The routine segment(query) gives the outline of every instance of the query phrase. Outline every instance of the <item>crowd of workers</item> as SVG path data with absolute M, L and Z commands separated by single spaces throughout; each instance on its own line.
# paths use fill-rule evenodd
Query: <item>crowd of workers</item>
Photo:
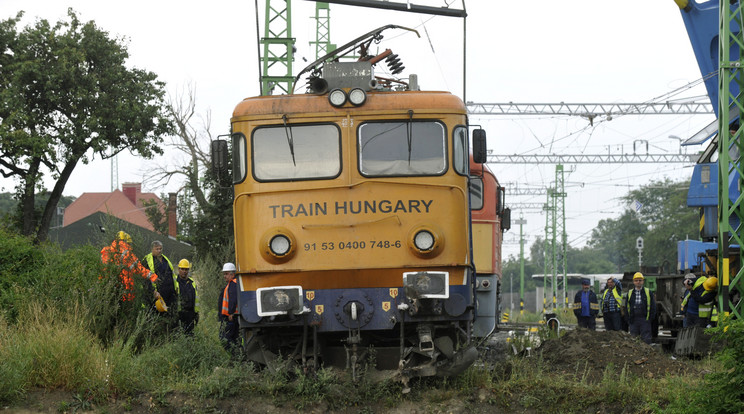
M 190 274 L 192 264 L 186 259 L 181 259 L 177 264 L 177 271 L 174 270 L 173 263 L 163 252 L 163 243 L 155 240 L 151 244 L 151 252 L 139 260 L 132 250 L 132 237 L 125 232 L 119 231 L 112 243 L 101 250 L 102 263 L 116 267 L 123 292 L 121 302 L 132 302 L 135 298 L 136 286 L 141 280 L 144 294 L 143 310 L 153 313 L 166 331 L 181 329 L 185 335 L 191 336 L 199 321 L 199 295 L 197 286 Z M 225 263 L 222 270 L 226 285 L 220 294 L 218 305 L 218 318 L 221 324 L 220 339 L 228 352 L 235 355 L 239 342 L 239 328 L 237 318 L 237 298 L 238 292 L 235 278 L 236 266 L 231 263 Z
M 145 308 L 162 317 L 164 325 L 168 328 L 180 327 L 186 335 L 193 335 L 193 331 L 199 321 L 199 298 L 197 286 L 189 274 L 191 265 L 185 257 L 178 262 L 176 273 L 170 259 L 164 255 L 162 241 L 152 241 L 151 252 L 139 261 L 131 248 L 132 238 L 121 230 L 110 245 L 103 248 L 101 254 L 103 263 L 119 266 L 121 270 L 119 276 L 124 291 L 121 301 L 132 301 L 135 296 L 135 278 L 143 281 L 147 298 Z M 656 316 L 656 304 L 654 293 L 644 286 L 645 278 L 642 273 L 636 272 L 633 277 L 633 288 L 624 293 L 619 279 L 609 278 L 599 297 L 591 290 L 591 281 L 585 277 L 581 282 L 583 288 L 576 293 L 572 307 L 579 327 L 596 330 L 596 317 L 601 314 L 607 331 L 627 329 L 631 335 L 638 336 L 649 345 L 652 340 L 652 322 Z M 690 273 L 684 279 L 685 292 L 681 311 L 684 315 L 684 326 L 712 326 L 717 322 L 717 311 L 713 302 L 716 297 L 717 281 L 716 277 L 696 276 Z M 225 349 L 232 353 L 238 349 L 239 339 L 239 326 L 237 316 L 237 302 L 238 290 L 235 278 L 236 268 L 233 263 L 225 263 L 222 270 L 226 286 L 221 292 L 218 302 L 218 318 L 220 322 L 220 339 Z
M 637 271 L 633 277 L 633 288 L 623 294 L 621 281 L 614 278 L 607 279 L 606 284 L 599 297 L 591 290 L 591 281 L 587 278 L 582 279 L 582 289 L 576 293 L 572 307 L 579 327 L 596 330 L 596 317 L 601 313 L 604 320 L 605 330 L 628 330 L 631 335 L 640 337 L 645 343 L 652 344 L 652 327 L 656 314 L 656 301 L 653 292 L 645 286 L 645 276 Z M 717 323 L 717 312 L 715 302 L 718 281 L 716 277 L 697 276 L 691 273 L 686 275 L 683 281 L 685 291 L 680 312 L 684 315 L 683 327 L 694 326 L 710 327 Z

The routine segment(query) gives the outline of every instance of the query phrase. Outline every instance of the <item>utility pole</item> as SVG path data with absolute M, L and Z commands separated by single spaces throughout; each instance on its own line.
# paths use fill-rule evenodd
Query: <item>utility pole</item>
M 565 199 L 567 195 L 565 191 L 565 187 L 564 166 L 560 164 L 556 166 L 556 175 L 555 179 L 556 185 L 556 190 L 553 195 L 556 199 L 556 214 L 557 223 L 560 227 L 560 237 L 561 239 L 559 247 L 558 256 L 560 260 L 560 268 L 562 272 L 562 287 L 563 305 L 564 309 L 567 305 L 567 294 L 566 290 L 567 280 L 567 244 L 565 206 Z
M 526 224 L 526 219 L 525 221 L 520 213 L 520 218 L 517 220 L 515 220 L 515 224 L 519 224 L 520 228 L 520 315 L 523 315 L 524 311 L 524 246 L 523 229 L 523 225 Z
M 119 187 L 118 178 L 118 155 L 113 155 L 111 158 L 111 190 L 109 191 L 114 192 Z M 113 147 L 112 150 L 113 152 Z
M 551 195 L 552 189 L 548 189 L 547 197 L 547 201 L 544 208 L 546 213 L 545 235 L 544 244 L 544 262 L 543 285 L 543 312 L 547 314 L 547 287 L 548 263 L 552 263 L 552 258 L 548 255 L 552 250 L 552 245 L 549 238 L 550 232 L 550 220 L 552 215 L 551 210 L 552 212 Z M 552 274 L 552 267 L 551 269 L 550 268 Z M 552 284 L 551 289 L 552 291 Z

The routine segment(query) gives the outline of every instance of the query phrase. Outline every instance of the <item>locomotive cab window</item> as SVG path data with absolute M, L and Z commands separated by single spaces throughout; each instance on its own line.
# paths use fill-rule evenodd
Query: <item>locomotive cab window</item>
M 470 204 L 471 210 L 479 210 L 483 208 L 483 181 L 481 177 L 471 176 L 469 182 Z
M 252 141 L 252 156 L 253 174 L 258 181 L 270 181 L 331 178 L 338 176 L 341 170 L 340 139 L 340 130 L 334 125 L 328 124 L 320 125 L 285 125 L 258 128 L 253 132 Z
M 233 133 L 232 138 L 233 158 L 232 162 L 233 166 L 233 182 L 236 183 L 242 182 L 245 178 L 247 169 L 246 164 L 247 157 L 246 156 L 246 143 L 245 136 L 241 133 Z
M 464 127 L 456 127 L 453 136 L 454 141 L 453 160 L 455 171 L 462 175 L 467 175 L 469 166 L 468 141 L 468 130 Z
M 438 122 L 430 121 L 398 121 L 394 122 L 372 122 L 361 124 L 358 129 L 359 161 L 360 173 L 365 176 L 407 176 L 440 175 L 444 173 L 447 167 L 446 156 L 446 131 L 444 125 Z

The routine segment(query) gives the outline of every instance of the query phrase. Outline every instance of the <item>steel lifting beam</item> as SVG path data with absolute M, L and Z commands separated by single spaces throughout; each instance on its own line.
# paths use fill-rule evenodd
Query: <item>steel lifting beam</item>
M 403 3 L 379 0 L 327 0 L 324 2 L 328 3 L 372 8 L 399 11 L 428 14 L 451 17 L 466 17 L 468 13 L 464 10 L 446 7 L 436 7 L 411 4 L 410 1 Z

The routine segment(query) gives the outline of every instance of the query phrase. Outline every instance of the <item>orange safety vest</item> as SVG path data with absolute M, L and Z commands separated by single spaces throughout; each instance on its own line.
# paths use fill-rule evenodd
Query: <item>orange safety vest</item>
M 228 290 L 229 292 L 230 283 L 236 283 L 235 279 L 232 279 L 227 285 L 224 290 L 223 294 L 223 298 L 221 312 L 222 315 L 229 316 L 229 295 Z
M 101 251 L 101 259 L 104 264 L 114 264 L 122 268 L 119 277 L 126 291 L 122 297 L 122 301 L 131 301 L 135 298 L 133 290 L 134 286 L 133 274 L 149 280 L 153 284 L 157 279 L 157 275 L 142 266 L 140 262 L 135 255 L 131 252 L 131 248 L 128 243 L 122 240 L 115 240 L 108 246 L 104 247 Z

